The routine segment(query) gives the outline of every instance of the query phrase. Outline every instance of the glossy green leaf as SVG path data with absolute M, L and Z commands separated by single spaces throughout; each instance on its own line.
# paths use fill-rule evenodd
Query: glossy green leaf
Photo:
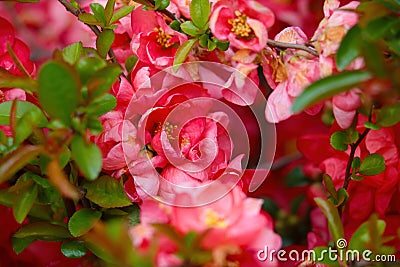
M 356 70 L 357 71 L 350 71 L 344 72 L 324 78 L 315 82 L 306 88 L 300 96 L 296 98 L 294 102 L 292 107 L 292 111 L 296 113 L 301 111 L 313 105 L 329 98 L 337 94 L 341 93 L 358 86 L 359 84 L 368 80 L 371 78 L 371 74 L 369 72 Z
M 14 143 L 18 145 L 19 144 L 21 143 L 30 136 L 33 131 L 34 127 L 43 127 L 47 124 L 47 120 L 43 113 L 39 108 L 36 108 L 31 110 L 31 112 L 26 113 L 22 116 L 20 120 L 17 121 L 17 125 L 15 131 L 15 138 Z
M 77 42 L 79 43 L 74 43 L 66 47 L 62 50 L 63 57 L 65 61 L 72 65 L 76 63 L 79 58 L 81 57 L 83 48 L 81 42 Z
M 87 107 L 86 111 L 88 115 L 92 115 L 99 116 L 103 115 L 109 111 L 115 108 L 117 104 L 116 98 L 113 95 L 109 94 L 105 94 L 105 95 L 99 98 L 94 101 Z
M 357 24 L 348 31 L 346 35 L 343 39 L 340 45 L 336 54 L 336 60 L 337 68 L 341 71 L 345 69 L 349 64 L 361 54 L 362 30 Z
M 332 178 L 327 174 L 323 174 L 323 177 L 324 185 L 326 189 L 332 198 L 333 197 L 337 203 L 338 198 L 338 195 L 334 185 L 333 182 Z
M 104 12 L 105 13 L 104 7 L 101 4 L 97 3 L 92 3 L 89 5 L 93 13 L 97 20 L 98 21 L 100 21 L 106 24 L 105 16 Z
M 134 9 L 134 7 L 132 6 L 124 6 L 115 11 L 111 19 L 110 24 L 112 24 L 116 22 L 123 17 L 124 17 L 131 13 Z
M 82 84 L 86 84 L 89 79 L 94 73 L 103 68 L 108 64 L 103 60 L 98 57 L 91 56 L 89 57 L 84 57 L 79 60 L 76 65 L 76 70 L 77 70 L 80 77 Z
M 371 241 L 371 234 L 369 230 L 369 226 L 372 222 L 370 219 L 359 226 L 350 239 L 348 248 L 352 250 L 364 251 L 364 250 L 368 248 L 368 245 Z M 385 221 L 381 220 L 377 220 L 376 222 L 376 226 L 378 230 L 378 235 L 382 235 L 383 234 L 386 227 L 386 225 Z
M 70 123 L 72 114 L 79 103 L 79 91 L 80 85 L 76 74 L 73 69 L 66 65 L 58 62 L 51 61 L 44 64 L 41 68 L 38 75 L 39 87 L 38 94 L 40 103 L 44 110 L 49 114 L 52 119 L 58 119 L 68 126 Z
M 0 88 L 19 88 L 25 90 L 29 92 L 36 92 L 38 88 L 38 85 L 36 81 L 31 78 L 27 77 L 16 76 L 12 74 L 3 68 L 0 67 Z
M 347 142 L 348 138 L 347 134 L 343 131 L 337 131 L 332 134 L 330 138 L 330 143 L 333 148 L 340 151 L 346 151 L 348 147 L 348 146 Z
M 100 172 L 102 165 L 102 155 L 100 150 L 95 144 L 91 143 L 86 144 L 82 137 L 77 136 L 72 140 L 71 147 L 71 153 L 72 157 L 87 180 L 95 180 Z
M 382 155 L 378 154 L 370 154 L 362 160 L 359 170 L 359 173 L 363 175 L 371 176 L 379 174 L 385 170 L 386 169 L 385 160 Z
M 87 189 L 86 199 L 87 198 L 98 205 L 105 208 L 112 208 L 130 206 L 131 202 L 125 192 L 121 184 L 114 178 L 107 176 L 103 176 L 93 182 L 85 185 L 86 190 Z
M 400 19 L 397 17 L 386 16 L 382 16 L 369 22 L 364 28 L 364 32 L 371 38 L 375 40 L 377 40 L 381 38 L 384 38 L 389 33 L 391 29 L 398 29 L 400 25 Z
M 85 242 L 86 247 L 95 255 L 107 263 L 112 264 L 115 266 L 117 262 L 117 261 L 112 255 L 112 254 L 103 247 L 95 243 L 89 242 Z
M 138 61 L 138 57 L 133 55 L 131 56 L 129 56 L 125 62 L 125 67 L 128 73 L 132 73 L 131 72 L 135 66 Z
M 375 111 L 376 115 L 376 123 L 381 126 L 386 127 L 390 127 L 400 122 L 400 103 L 396 103 L 396 104 L 388 106 L 385 106 L 380 109 Z
M 7 180 L 11 178 L 22 168 L 32 160 L 36 158 L 39 154 L 43 152 L 43 147 L 30 145 L 26 145 L 24 146 L 20 146 L 16 149 L 11 152 L 6 156 L 0 160 L 0 184 Z
M 358 170 L 360 166 L 361 162 L 360 158 L 358 157 L 354 157 L 352 164 L 353 171 L 354 170 Z
M 179 47 L 176 53 L 173 64 L 174 65 L 174 69 L 175 73 L 179 68 L 181 63 L 182 64 L 184 62 L 191 51 L 193 47 L 198 40 L 198 38 L 193 38 L 195 39 L 190 39 L 188 40 Z
M 379 130 L 381 127 L 378 125 L 368 121 L 364 122 L 363 124 L 365 127 L 366 128 L 373 130 Z
M 207 48 L 207 45 L 209 40 L 209 36 L 208 34 L 204 34 L 200 36 L 199 39 L 199 43 L 201 47 L 206 48 Z
M 382 78 L 387 76 L 387 72 L 384 61 L 383 54 L 378 47 L 374 44 L 370 42 L 366 41 L 364 41 L 362 45 L 363 51 L 363 56 L 366 63 L 367 67 L 370 71 L 374 73 L 374 76 L 380 77 Z
M 107 55 L 109 50 L 110 50 L 111 46 L 115 39 L 115 35 L 113 30 L 108 29 L 104 29 L 97 38 L 96 43 L 96 47 L 100 56 L 104 58 L 106 58 Z
M 19 191 L 17 196 L 14 201 L 13 210 L 14 217 L 18 223 L 22 223 L 28 214 L 32 207 L 37 197 L 38 193 L 38 187 L 36 184 L 32 183 L 32 179 L 27 181 L 31 181 L 30 186 L 24 188 L 23 190 Z
M 217 48 L 217 44 L 213 41 L 209 39 L 207 42 L 207 47 L 208 51 L 212 51 L 216 49 Z
M 84 242 L 76 240 L 72 240 L 62 243 L 61 248 L 61 250 L 62 254 L 68 258 L 80 258 L 86 255 L 87 251 L 87 249 L 84 243 Z
M 73 237 L 77 237 L 82 235 L 88 232 L 100 219 L 102 214 L 98 211 L 93 210 L 88 208 L 84 208 L 79 210 L 73 214 L 68 223 L 68 228 Z
M 25 101 L 17 100 L 16 112 L 15 114 L 16 122 L 18 122 L 23 116 L 27 114 L 34 113 L 37 125 L 43 127 L 47 124 L 47 120 L 40 108 L 33 104 L 29 102 Z M 9 125 L 10 119 L 11 108 L 13 101 L 8 101 L 6 102 L 0 103 L 0 125 Z
M 116 64 L 110 64 L 105 67 L 99 70 L 90 77 L 87 83 L 88 93 L 91 100 L 95 99 L 102 96 L 109 91 L 119 76 L 123 72 L 120 66 Z
M 35 237 L 19 238 L 12 237 L 11 241 L 14 252 L 18 255 L 19 254 L 23 251 L 24 251 L 26 247 L 34 241 L 37 239 Z
M 336 206 L 344 205 L 342 204 L 346 203 L 349 197 L 349 196 L 345 188 L 339 188 L 338 192 L 337 190 L 338 196 L 338 204 L 337 202 Z
M 315 201 L 318 206 L 321 210 L 325 217 L 327 217 L 329 230 L 334 241 L 335 242 L 339 239 L 344 237 L 344 234 L 342 222 L 337 209 L 329 200 L 320 198 L 314 198 Z
M 104 14 L 105 20 L 107 25 L 109 25 L 113 15 L 114 11 L 115 4 L 115 0 L 108 0 L 106 5 L 105 7 Z
M 169 25 L 172 29 L 176 31 L 180 31 L 181 30 L 180 27 L 181 22 L 177 20 L 173 20 Z
M 216 40 L 216 44 L 218 49 L 224 51 L 226 51 L 229 47 L 230 42 L 225 41 L 221 41 L 214 39 Z
M 167 8 L 170 4 L 170 0 L 155 0 L 155 9 L 158 10 L 163 10 Z
M 183 32 L 191 36 L 196 36 L 200 35 L 204 33 L 204 30 L 200 30 L 199 28 L 194 25 L 192 21 L 187 21 L 183 23 L 180 26 Z
M 200 29 L 204 29 L 208 21 L 210 13 L 211 8 L 210 5 L 209 0 L 192 0 L 190 6 L 190 13 L 193 23 Z
M 60 225 L 56 225 L 51 223 L 45 222 L 36 222 L 24 225 L 14 234 L 14 238 L 22 238 L 33 237 L 40 240 L 51 241 L 60 240 L 72 237 L 68 231 L 67 228 Z
M 89 25 L 103 25 L 104 23 L 105 22 L 99 21 L 98 21 L 96 17 L 92 14 L 86 13 L 82 13 L 84 14 L 79 14 L 78 19 L 83 22 Z

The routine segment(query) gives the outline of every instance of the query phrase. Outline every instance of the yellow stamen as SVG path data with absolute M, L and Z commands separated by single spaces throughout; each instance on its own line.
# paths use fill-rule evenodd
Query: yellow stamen
M 172 37 L 171 35 L 165 33 L 165 32 L 160 26 L 159 28 L 155 28 L 154 31 L 155 32 L 157 33 L 157 38 L 156 40 L 158 44 L 159 44 L 164 48 L 168 48 L 174 45 L 174 43 L 171 43 L 169 42 Z
M 254 37 L 254 33 L 252 29 L 248 23 L 247 22 L 247 16 L 241 13 L 240 11 L 236 10 L 235 13 L 236 18 L 234 19 L 229 19 L 228 22 L 232 26 L 231 31 L 232 32 L 239 38 L 246 38 L 250 39 Z
M 209 227 L 218 228 L 225 228 L 227 227 L 227 223 L 224 218 L 220 218 L 220 217 L 217 212 L 213 211 L 211 208 L 207 208 L 205 211 L 204 218 L 203 222 L 205 226 Z

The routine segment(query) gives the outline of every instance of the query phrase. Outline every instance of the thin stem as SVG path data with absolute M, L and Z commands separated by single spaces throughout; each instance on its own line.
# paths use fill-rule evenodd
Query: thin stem
M 286 43 L 268 39 L 267 43 L 269 46 L 281 48 L 289 48 L 306 51 L 307 52 L 313 55 L 318 57 L 318 52 L 314 49 L 304 44 L 300 44 Z
M 359 137 L 357 141 L 353 144 L 349 145 L 351 146 L 351 149 L 348 162 L 347 163 L 345 178 L 343 188 L 347 190 L 349 183 L 351 179 L 352 172 L 351 170 L 353 159 L 354 161 L 355 152 L 357 148 L 366 136 L 370 130 L 369 128 L 368 128 L 364 130 L 364 131 Z
M 74 6 L 67 0 L 58 0 L 66 9 L 68 11 L 77 17 L 81 14 L 87 13 L 84 11 L 79 9 Z M 112 62 L 115 63 L 119 64 L 119 63 L 113 50 L 110 47 L 110 51 L 109 49 L 108 54 Z M 84 23 L 97 35 L 95 36 L 99 36 L 101 32 L 95 25 L 91 25 Z

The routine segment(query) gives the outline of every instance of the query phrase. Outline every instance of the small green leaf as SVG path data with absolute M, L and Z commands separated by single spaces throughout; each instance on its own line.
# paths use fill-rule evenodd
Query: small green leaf
M 379 174 L 385 170 L 386 168 L 385 161 L 382 155 L 378 154 L 370 154 L 362 160 L 359 170 L 359 173 L 363 175 L 371 176 Z
M 180 31 L 180 23 L 181 25 L 180 21 L 176 20 L 173 20 L 169 25 L 172 29 L 176 31 Z
M 98 21 L 94 15 L 88 13 L 78 14 L 78 18 L 80 21 L 89 25 L 103 25 L 103 22 Z
M 29 92 L 36 92 L 38 88 L 38 85 L 36 81 L 31 78 L 27 77 L 16 76 L 12 74 L 3 68 L 0 67 L 0 88 L 19 88 L 25 90 Z
M 44 110 L 49 114 L 52 119 L 58 119 L 67 125 L 70 125 L 72 114 L 79 103 L 79 91 L 80 85 L 75 71 L 67 65 L 57 62 L 51 61 L 44 64 L 41 68 L 38 75 L 39 87 L 38 94 L 40 103 Z
M 330 251 L 328 247 L 324 246 L 319 246 L 312 249 L 315 253 L 315 261 L 318 263 L 326 265 L 332 267 L 339 267 L 341 266 L 337 260 L 334 260 L 333 256 L 336 254 L 331 255 L 327 253 L 326 252 Z
M 323 179 L 325 187 L 328 192 L 337 203 L 338 200 L 338 195 L 334 185 L 333 182 L 332 178 L 327 174 L 323 174 Z
M 206 48 L 207 48 L 207 45 L 209 40 L 209 36 L 208 34 L 204 34 L 200 36 L 199 39 L 199 43 L 201 47 Z
M 24 225 L 14 234 L 14 238 L 25 238 L 30 237 L 46 241 L 53 241 L 60 240 L 72 237 L 66 228 L 60 225 L 57 225 L 46 222 L 36 222 Z
M 368 41 L 364 41 L 362 44 L 363 52 L 363 56 L 367 66 L 367 68 L 375 74 L 375 76 L 380 77 L 382 78 L 387 76 L 387 72 L 383 56 L 383 54 L 379 48 L 374 44 Z
M 377 39 L 383 38 L 393 29 L 398 29 L 400 25 L 399 26 L 400 21 L 397 16 L 393 17 L 389 16 L 383 16 L 378 18 L 368 22 L 368 23 L 364 28 L 364 33 L 368 34 L 368 36 L 374 40 L 379 40 Z
M 66 62 L 72 65 L 74 65 L 80 57 L 82 54 L 83 47 L 81 42 L 77 42 L 79 43 L 74 43 L 66 47 L 62 50 L 63 57 Z
M 35 119 L 37 123 L 36 125 L 43 127 L 47 124 L 47 120 L 40 108 L 33 104 L 29 102 L 25 101 L 17 100 L 16 112 L 15 116 L 16 120 L 17 123 L 23 116 L 27 114 L 34 113 L 35 115 Z M 10 119 L 11 108 L 13 101 L 8 101 L 0 104 L 0 125 L 9 125 Z
M 155 0 L 155 10 L 163 10 L 167 8 L 170 4 L 170 0 Z
M 191 4 L 190 5 L 190 13 L 193 23 L 200 29 L 204 29 L 208 21 L 211 9 L 210 5 L 209 0 L 192 0 Z
M 195 39 L 190 39 L 188 40 L 179 47 L 176 53 L 173 64 L 174 66 L 174 71 L 177 72 L 181 64 L 184 62 L 191 51 L 193 47 L 198 40 L 198 38 L 193 38 Z
M 115 11 L 111 19 L 110 24 L 112 24 L 116 22 L 123 17 L 127 16 L 129 14 L 134 10 L 134 6 L 124 6 Z
M 117 104 L 116 98 L 113 95 L 109 94 L 105 94 L 105 95 L 99 98 L 94 101 L 87 107 L 86 111 L 88 115 L 92 115 L 99 116 L 103 115 L 109 111 L 115 108 Z
M 123 188 L 119 182 L 115 179 L 111 177 L 107 176 L 103 176 L 98 179 L 90 184 L 86 184 L 85 188 L 87 189 L 86 197 L 93 202 L 102 207 L 107 208 L 112 208 L 130 206 L 131 203 Z
M 104 58 L 106 58 L 107 55 L 115 39 L 115 35 L 113 30 L 108 29 L 104 29 L 97 38 L 96 43 L 96 47 L 100 56 Z
M 225 51 L 229 48 L 230 42 L 226 41 L 220 41 L 216 39 L 215 38 L 217 47 L 220 50 Z
M 103 129 L 101 121 L 96 117 L 97 118 L 89 118 L 87 122 L 87 127 L 90 131 L 92 134 L 97 135 L 103 132 Z
M 369 230 L 371 222 L 372 224 L 374 220 L 370 219 L 359 226 L 358 228 L 353 234 L 349 242 L 349 244 L 348 249 L 353 250 L 364 251 L 367 247 L 368 249 L 368 244 L 371 243 L 371 234 Z M 386 225 L 385 221 L 381 220 L 377 220 L 375 223 L 377 224 L 376 227 L 378 230 L 378 235 L 382 235 L 383 234 L 386 227 Z
M 338 204 L 337 202 L 336 206 L 339 206 L 343 204 L 348 200 L 349 196 L 345 188 L 339 188 L 338 192 L 337 190 L 338 196 Z
M 209 39 L 207 42 L 207 47 L 208 51 L 214 51 L 216 49 L 217 45 L 215 42 Z
M 108 64 L 103 60 L 98 57 L 94 57 L 92 56 L 90 57 L 86 57 L 79 59 L 79 60 L 76 65 L 76 70 L 78 71 L 82 84 L 86 84 L 89 79 L 94 73 L 103 68 Z
M 360 158 L 359 157 L 355 157 L 352 162 L 352 169 L 354 170 L 358 170 L 360 166 L 361 162 Z
M 77 136 L 72 140 L 71 147 L 71 153 L 72 157 L 78 166 L 81 171 L 88 180 L 95 180 L 100 172 L 102 165 L 102 155 L 100 150 L 95 144 L 91 143 L 86 144 L 82 137 Z
M 346 151 L 348 147 L 347 140 L 348 142 L 348 137 L 346 133 L 343 131 L 337 131 L 332 134 L 330 138 L 330 143 L 333 148 L 340 151 Z
M 324 78 L 315 82 L 306 88 L 300 96 L 296 98 L 294 102 L 292 107 L 292 111 L 296 113 L 301 111 L 308 107 L 312 106 L 312 105 L 329 98 L 335 95 L 356 87 L 361 83 L 366 81 L 370 79 L 371 75 L 369 72 L 356 70 L 357 71 L 350 71 L 344 72 Z
M 351 180 L 359 182 L 357 181 L 360 181 L 364 180 L 364 177 L 358 175 L 352 174 L 351 176 Z
M 125 67 L 128 73 L 130 73 L 133 69 L 138 61 L 138 57 L 133 55 L 131 56 L 129 56 L 125 62 Z
M 397 124 L 400 120 L 400 103 L 396 103 L 396 104 L 389 106 L 385 106 L 380 109 L 375 111 L 376 113 L 376 123 L 381 126 L 386 127 L 390 127 Z
M 91 2 L 90 7 L 93 13 L 97 20 L 98 21 L 103 22 L 105 26 L 106 25 L 105 14 L 104 14 L 105 12 L 104 7 L 98 3 L 92 3 Z
M 109 25 L 113 15 L 115 4 L 115 0 L 108 0 L 105 8 L 104 15 L 106 23 L 106 25 Z
M 37 240 L 33 237 L 22 238 L 18 238 L 12 237 L 11 242 L 12 242 L 12 246 L 14 251 L 17 255 L 24 251 L 26 247 L 34 241 Z
M 293 168 L 287 175 L 285 181 L 285 185 L 289 187 L 297 187 L 306 185 L 310 183 L 310 181 L 305 175 L 300 166 Z
M 32 112 L 26 113 L 24 114 L 20 120 L 18 120 L 15 132 L 15 137 L 14 144 L 18 145 L 24 141 L 26 139 L 32 134 L 34 128 L 39 127 L 43 127 L 47 124 L 47 120 L 41 110 L 37 108 L 38 109 L 33 109 Z
M 328 221 L 329 231 L 335 243 L 338 239 L 343 238 L 344 234 L 342 222 L 339 215 L 337 208 L 328 200 L 320 198 L 314 198 L 315 201 L 318 206 Z
M 340 45 L 336 54 L 336 62 L 337 66 L 340 71 L 344 70 L 353 60 L 360 56 L 361 52 L 362 33 L 361 29 L 357 24 L 348 31 L 346 35 L 343 39 Z
M 378 125 L 368 121 L 367 121 L 363 123 L 364 126 L 369 129 L 374 130 L 379 130 L 381 127 Z
M 19 191 L 17 196 L 14 201 L 13 209 L 13 213 L 15 218 L 18 223 L 22 223 L 28 214 L 32 207 L 37 197 L 38 193 L 38 186 L 35 184 L 32 185 L 32 179 L 27 181 L 31 181 L 30 186 L 24 188 L 23 190 Z
M 204 33 L 204 30 L 200 30 L 199 28 L 194 25 L 192 21 L 187 21 L 183 23 L 180 26 L 183 32 L 191 36 L 198 36 Z
M 121 67 L 117 64 L 110 64 L 105 67 L 99 70 L 90 77 L 87 83 L 88 93 L 91 100 L 98 98 L 102 96 L 109 91 L 119 76 L 122 72 Z
M 73 214 L 68 223 L 68 228 L 73 237 L 77 237 L 82 235 L 88 232 L 100 219 L 102 214 L 98 211 L 93 210 L 88 208 L 84 208 L 84 209 L 79 210 Z
M 86 255 L 87 251 L 87 249 L 84 243 L 84 242 L 76 240 L 72 240 L 62 243 L 61 248 L 61 250 L 62 254 L 68 258 L 80 258 Z

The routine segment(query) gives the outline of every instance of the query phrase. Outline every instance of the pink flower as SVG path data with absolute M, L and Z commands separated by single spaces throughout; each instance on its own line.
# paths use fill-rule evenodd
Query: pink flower
M 216 38 L 222 41 L 229 41 L 232 46 L 239 49 L 248 49 L 259 52 L 267 45 L 268 33 L 267 28 L 271 27 L 274 23 L 275 19 L 274 15 L 271 10 L 255 1 L 233 0 L 221 0 L 214 4 L 210 18 L 210 27 L 211 31 Z
M 131 45 L 133 52 L 137 54 L 138 58 L 145 63 L 154 65 L 159 68 L 166 67 L 172 65 L 173 60 L 178 47 L 184 43 L 187 39 L 186 35 L 182 34 L 171 29 L 166 23 L 162 15 L 153 11 L 145 11 L 139 6 L 131 13 L 132 27 L 132 41 Z

